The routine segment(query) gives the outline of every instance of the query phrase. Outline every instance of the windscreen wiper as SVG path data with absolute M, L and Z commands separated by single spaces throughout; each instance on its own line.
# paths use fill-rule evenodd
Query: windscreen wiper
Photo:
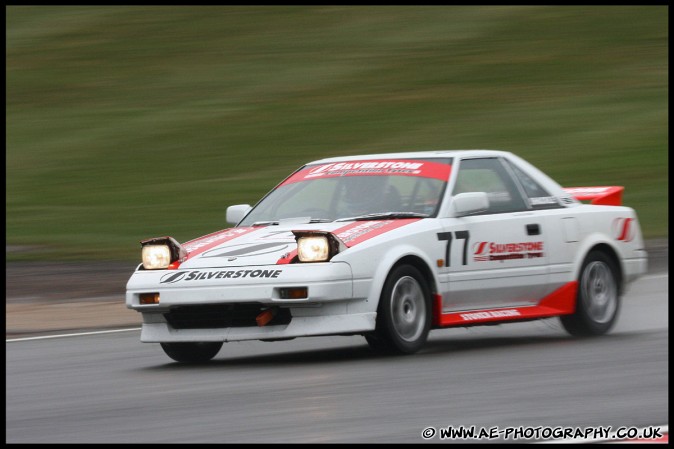
M 288 223 L 296 223 L 300 224 L 305 223 L 325 223 L 332 222 L 332 219 L 320 218 L 311 218 L 313 219 L 305 218 L 304 221 L 301 217 L 299 218 L 291 218 L 278 220 L 254 222 L 251 226 L 253 227 L 262 226 L 271 226 Z
M 413 212 L 383 212 L 379 213 L 374 213 L 351 217 L 343 218 L 334 221 L 340 222 L 347 221 L 364 221 L 368 220 L 391 219 L 416 218 L 426 218 L 430 215 L 421 213 Z

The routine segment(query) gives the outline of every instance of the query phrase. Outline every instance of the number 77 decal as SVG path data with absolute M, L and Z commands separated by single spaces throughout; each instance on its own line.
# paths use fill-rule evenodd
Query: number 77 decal
M 437 234 L 439 241 L 447 241 L 446 251 L 445 256 L 445 267 L 450 267 L 450 262 L 451 246 L 453 238 L 453 232 L 444 232 Z M 469 231 L 457 231 L 454 233 L 456 240 L 460 239 L 464 240 L 463 251 L 463 257 L 462 264 L 467 266 L 467 251 L 469 239 Z

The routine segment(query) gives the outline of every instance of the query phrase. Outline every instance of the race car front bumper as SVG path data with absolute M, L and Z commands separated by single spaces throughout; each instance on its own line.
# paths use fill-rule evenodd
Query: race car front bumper
M 367 298 L 354 297 L 353 279 L 350 266 L 343 262 L 335 263 L 293 264 L 278 266 L 250 266 L 246 267 L 149 271 L 137 270 L 127 284 L 126 305 L 143 314 L 141 342 L 153 342 L 230 341 L 264 339 L 283 339 L 304 336 L 361 333 L 375 329 L 376 313 L 363 306 Z M 267 325 L 256 324 L 255 315 L 265 310 L 282 311 L 283 320 L 270 321 Z M 306 298 L 288 299 L 283 296 L 284 288 L 307 288 Z M 142 304 L 141 294 L 158 293 L 160 302 L 154 304 Z M 237 318 L 229 319 L 227 313 L 237 313 Z M 238 308 L 239 312 L 230 312 Z
M 283 325 L 270 325 L 262 327 L 237 327 L 198 329 L 174 329 L 167 322 L 151 323 L 145 322 L 146 314 L 144 314 L 144 322 L 142 326 L 141 337 L 141 342 L 223 342 L 249 340 L 269 340 L 286 339 L 305 336 L 336 335 L 356 334 L 373 330 L 375 326 L 376 313 L 340 314 L 333 310 L 322 310 L 326 315 L 302 317 L 294 316 L 289 324 Z M 295 314 L 296 310 L 291 309 L 291 313 Z

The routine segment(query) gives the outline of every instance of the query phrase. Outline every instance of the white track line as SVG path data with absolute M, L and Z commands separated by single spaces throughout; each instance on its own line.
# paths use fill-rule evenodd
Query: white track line
M 97 331 L 77 333 L 54 335 L 42 336 L 19 338 L 11 339 L 7 339 L 6 342 L 15 342 L 35 340 L 52 339 L 57 338 L 70 337 L 91 335 L 113 333 L 133 331 L 141 330 L 141 328 L 132 328 L 130 329 L 117 329 L 113 330 Z

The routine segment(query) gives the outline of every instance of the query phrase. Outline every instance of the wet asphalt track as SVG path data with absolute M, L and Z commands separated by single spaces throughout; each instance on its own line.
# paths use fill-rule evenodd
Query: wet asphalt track
M 420 443 L 423 428 L 467 425 L 480 427 L 535 426 L 648 426 L 668 423 L 668 274 L 660 271 L 632 285 L 624 300 L 620 320 L 610 335 L 594 339 L 574 339 L 566 335 L 556 319 L 518 324 L 434 331 L 425 349 L 414 356 L 380 357 L 372 355 L 362 337 L 323 337 L 271 343 L 249 342 L 226 343 L 212 363 L 191 367 L 170 362 L 158 345 L 139 343 L 139 331 L 6 343 L 6 443 L 326 443 L 331 442 Z

